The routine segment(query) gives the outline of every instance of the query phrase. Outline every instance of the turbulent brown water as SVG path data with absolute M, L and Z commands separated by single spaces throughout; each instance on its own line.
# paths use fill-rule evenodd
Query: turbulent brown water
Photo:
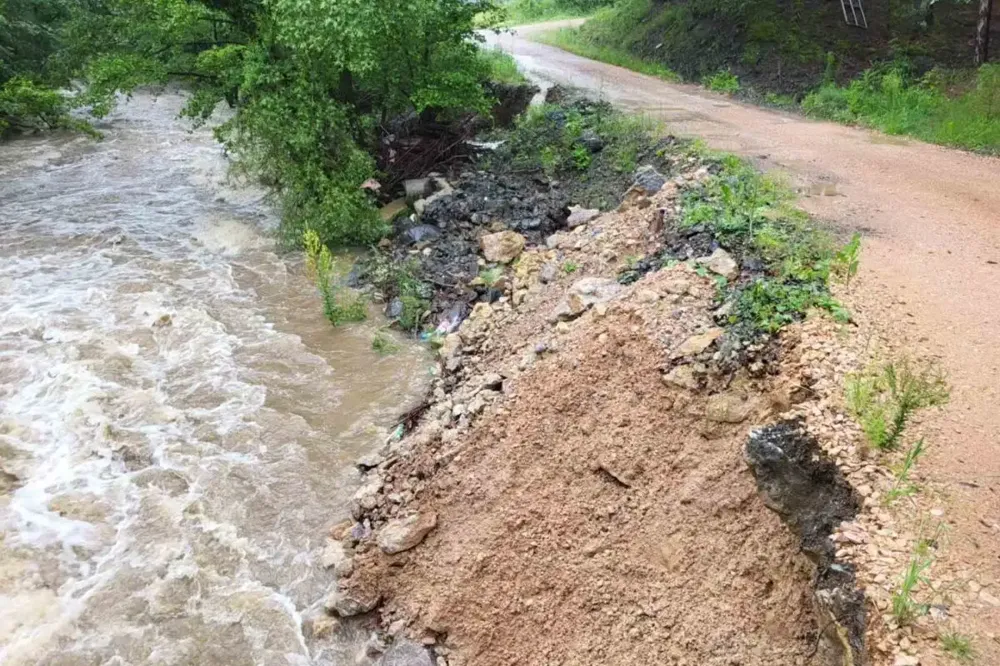
M 323 597 L 332 580 L 318 562 L 328 528 L 343 516 L 357 478 L 351 463 L 385 437 L 384 426 L 422 390 L 429 368 L 424 352 L 413 345 L 381 358 L 369 344 L 376 322 L 334 331 L 321 317 L 316 296 L 296 259 L 279 253 L 269 234 L 275 219 L 258 192 L 226 187 L 224 157 L 207 130 L 193 132 L 177 118 L 180 96 L 137 97 L 116 113 L 101 143 L 80 137 L 31 138 L 0 146 L 0 557 L 0 665 L 316 665 L 353 663 L 359 642 L 347 634 L 320 645 L 304 638 L 301 617 Z

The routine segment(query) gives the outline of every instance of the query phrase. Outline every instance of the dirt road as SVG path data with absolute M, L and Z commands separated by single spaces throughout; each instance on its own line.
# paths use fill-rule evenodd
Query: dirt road
M 784 172 L 803 194 L 802 207 L 844 232 L 859 230 L 865 235 L 861 282 L 879 316 L 905 334 L 914 352 L 938 356 L 949 373 L 953 388 L 952 401 L 942 416 L 933 418 L 931 447 L 921 471 L 946 488 L 950 499 L 944 515 L 951 526 L 947 554 L 958 570 L 995 591 L 1000 579 L 1000 282 L 1000 160 L 748 106 L 689 85 L 671 84 L 529 41 L 529 34 L 560 25 L 548 23 L 491 39 L 514 55 L 525 72 L 542 80 L 591 90 L 623 108 L 662 119 L 673 134 L 702 137 L 713 147 L 746 156 L 766 170 Z M 978 633 L 982 663 L 1000 663 L 996 632 L 1000 632 L 1000 607 L 972 614 L 963 630 Z M 955 592 L 968 599 L 968 589 Z

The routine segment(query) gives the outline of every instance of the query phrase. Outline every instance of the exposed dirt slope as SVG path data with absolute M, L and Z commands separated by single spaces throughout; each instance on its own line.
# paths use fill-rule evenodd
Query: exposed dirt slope
M 803 208 L 847 233 L 860 229 L 865 235 L 859 294 L 854 297 L 854 305 L 885 325 L 891 338 L 914 354 L 939 357 L 950 376 L 953 389 L 951 405 L 929 427 L 931 447 L 922 467 L 932 482 L 947 490 L 951 500 L 944 513 L 949 525 L 948 561 L 975 585 L 1000 583 L 1000 416 L 1000 392 L 996 380 L 1000 367 L 1000 304 L 996 295 L 1000 266 L 1000 160 L 742 105 L 691 86 L 676 85 L 582 58 L 525 39 L 534 27 L 498 39 L 500 45 L 514 53 L 524 69 L 542 80 L 589 89 L 627 109 L 665 120 L 671 132 L 703 137 L 712 146 L 749 157 L 766 170 L 786 173 L 804 194 Z M 976 602 L 960 613 L 962 630 L 982 637 L 977 643 L 982 663 L 1000 663 L 1000 644 L 994 639 L 1000 623 L 1000 606 Z

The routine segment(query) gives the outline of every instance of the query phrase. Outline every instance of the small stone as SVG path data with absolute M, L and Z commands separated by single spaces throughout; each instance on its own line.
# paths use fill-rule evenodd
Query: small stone
M 979 592 L 979 599 L 985 603 L 993 607 L 1000 607 L 1000 599 L 993 595 L 985 589 L 981 589 Z
M 675 359 L 700 354 L 713 344 L 725 331 L 721 328 L 712 328 L 704 333 L 697 335 L 691 337 L 687 340 L 671 354 L 671 358 Z
M 738 276 L 740 271 L 738 263 L 725 250 L 718 248 L 710 256 L 697 259 L 696 262 L 704 266 L 714 273 L 725 277 L 730 280 Z
M 435 663 L 427 649 L 422 645 L 401 637 L 397 635 L 379 662 L 379 666 L 435 666 Z
M 705 415 L 707 419 L 714 422 L 735 424 L 743 422 L 751 415 L 755 408 L 755 401 L 745 400 L 740 396 L 730 393 L 722 393 L 710 397 L 707 402 Z
M 510 230 L 497 233 L 484 235 L 480 241 L 481 246 L 485 259 L 490 262 L 507 264 L 521 254 L 525 247 L 526 241 L 522 235 Z
M 570 331 L 570 327 L 568 323 L 564 321 L 559 321 L 555 327 L 555 331 L 559 334 L 565 334 Z
M 892 666 L 920 666 L 920 660 L 915 656 L 904 654 L 899 654 L 895 659 Z
M 608 306 L 604 303 L 598 303 L 593 306 L 594 317 L 602 318 L 606 316 L 608 311 Z
M 396 554 L 413 548 L 423 541 L 426 536 L 437 526 L 437 513 L 418 513 L 403 518 L 390 521 L 380 530 L 377 536 L 377 542 L 382 551 L 387 554 Z
M 553 282 L 557 279 L 559 270 L 557 265 L 553 263 L 547 263 L 540 268 L 539 275 L 539 281 L 544 284 Z
M 653 303 L 659 301 L 660 297 L 658 293 L 654 291 L 649 289 L 645 289 L 638 292 L 637 297 L 640 302 L 647 303 Z
M 697 390 L 699 386 L 698 380 L 696 378 L 692 367 L 688 365 L 682 365 L 673 369 L 663 377 L 664 383 L 670 385 L 691 390 Z

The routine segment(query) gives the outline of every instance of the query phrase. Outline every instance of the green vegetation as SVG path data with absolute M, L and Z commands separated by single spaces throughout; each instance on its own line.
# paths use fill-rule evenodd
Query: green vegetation
M 564 273 L 568 275 L 575 273 L 579 269 L 579 265 L 571 260 L 567 260 L 562 264 L 561 268 Z
M 388 255 L 376 252 L 363 261 L 361 267 L 365 282 L 369 283 L 377 290 L 384 301 L 391 302 L 398 299 L 397 306 L 389 309 L 401 329 L 414 332 L 419 329 L 430 306 L 431 287 L 421 279 L 419 265 L 414 258 L 407 261 L 397 261 Z
M 794 206 L 794 193 L 773 178 L 759 174 L 753 167 L 733 156 L 709 156 L 705 157 L 713 167 L 713 174 L 700 186 L 689 190 L 683 194 L 681 226 L 706 228 L 728 251 L 739 256 L 759 258 L 766 267 L 766 274 L 739 288 L 739 295 L 730 323 L 742 322 L 759 330 L 772 333 L 799 319 L 811 308 L 825 309 L 842 321 L 850 316 L 829 294 L 829 285 L 832 244 L 827 234 L 813 225 L 807 215 Z
M 559 30 L 541 34 L 535 37 L 538 41 L 555 46 L 580 56 L 607 63 L 668 81 L 679 81 L 680 77 L 669 68 L 661 64 L 644 60 L 625 51 L 617 48 L 601 45 L 590 41 L 577 29 L 564 28 Z
M 835 276 L 844 281 L 844 283 L 849 289 L 851 281 L 856 275 L 860 266 L 861 240 L 860 234 L 855 233 L 849 243 L 835 253 L 831 265 L 831 270 Z
M 484 49 L 480 49 L 480 57 L 484 62 L 489 74 L 489 80 L 510 85 L 522 84 L 528 81 L 520 71 L 514 58 L 500 49 Z
M 381 355 L 388 355 L 397 352 L 400 346 L 392 339 L 391 335 L 379 329 L 374 335 L 371 343 L 372 349 Z
M 887 504 L 891 504 L 898 499 L 912 495 L 917 492 L 917 487 L 910 482 L 910 475 L 914 466 L 925 451 L 925 439 L 921 438 L 908 450 L 903 462 L 895 469 L 895 480 L 893 486 L 887 494 L 885 500 Z
M 503 15 L 503 25 L 510 26 L 587 16 L 599 8 L 611 4 L 611 0 L 510 0 L 502 5 Z
M 943 633 L 940 637 L 941 646 L 945 653 L 955 660 L 962 663 L 971 663 L 975 658 L 975 652 L 973 648 L 971 638 L 955 631 Z
M 917 603 L 913 596 L 918 584 L 929 584 L 926 573 L 932 563 L 932 559 L 925 554 L 915 553 L 910 562 L 897 589 L 892 595 L 891 604 L 891 613 L 900 625 L 905 625 L 914 621 L 917 617 L 926 613 L 927 609 L 926 605 Z
M 943 405 L 949 400 L 949 392 L 946 380 L 940 369 L 935 364 L 927 363 L 920 364 L 905 358 L 897 361 L 892 361 L 849 376 L 847 380 L 846 393 L 848 407 L 858 421 L 870 444 L 880 450 L 891 450 L 896 448 L 907 424 L 914 414 L 921 409 Z
M 975 72 L 972 79 L 946 75 L 937 69 L 915 79 L 906 63 L 898 62 L 868 70 L 844 88 L 828 83 L 803 99 L 802 108 L 806 113 L 818 117 L 875 128 L 888 134 L 913 136 L 929 142 L 970 149 L 994 152 L 1000 151 L 1000 65 L 985 65 Z
M 702 83 L 710 90 L 727 94 L 735 94 L 740 91 L 740 86 L 738 77 L 728 70 L 721 70 L 702 79 Z
M 328 247 L 322 244 L 316 231 L 308 230 L 304 232 L 303 243 L 306 253 L 307 266 L 316 284 L 322 298 L 324 315 L 335 326 L 350 322 L 364 321 L 367 316 L 367 303 L 361 296 L 348 294 L 347 290 L 338 287 L 335 283 L 336 279 L 335 262 Z
M 1000 152 L 1000 63 L 970 70 L 969 25 L 975 25 L 976 3 L 920 3 L 918 8 L 903 4 L 869 9 L 872 26 L 867 32 L 845 25 L 839 4 L 805 0 L 790 10 L 779 3 L 747 3 L 734 0 L 692 0 L 682 3 L 665 3 L 652 0 L 624 0 L 599 10 L 584 26 L 539 36 L 539 40 L 584 56 L 663 78 L 682 77 L 727 94 L 739 93 L 751 99 L 782 108 L 799 108 L 811 115 L 955 147 L 992 152 Z

